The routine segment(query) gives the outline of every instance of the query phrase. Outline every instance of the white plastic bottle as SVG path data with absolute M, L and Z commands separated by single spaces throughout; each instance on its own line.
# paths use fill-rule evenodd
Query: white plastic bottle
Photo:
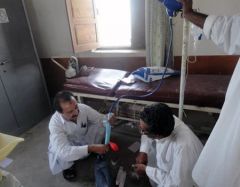
M 66 78 L 71 78 L 75 76 L 76 76 L 76 70 L 70 65 L 69 64 L 67 71 L 66 69 L 65 74 Z

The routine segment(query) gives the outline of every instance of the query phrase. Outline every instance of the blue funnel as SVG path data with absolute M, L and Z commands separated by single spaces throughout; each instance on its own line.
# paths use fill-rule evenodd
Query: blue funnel
M 180 11 L 182 8 L 182 4 L 179 2 L 175 0 L 158 0 L 163 3 L 167 10 L 168 15 L 171 17 L 175 16 L 177 11 Z

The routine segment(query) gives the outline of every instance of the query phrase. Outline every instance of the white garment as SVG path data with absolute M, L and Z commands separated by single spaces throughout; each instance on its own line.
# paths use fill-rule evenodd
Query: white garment
M 149 178 L 151 183 L 153 187 L 193 187 L 193 180 L 191 175 L 194 165 L 198 158 L 203 146 L 199 139 L 196 136 L 182 121 L 175 117 L 175 125 L 174 130 L 171 135 L 165 138 L 157 140 L 148 138 L 146 135 L 142 135 L 140 151 L 148 154 L 148 165 L 146 168 L 146 173 Z
M 82 104 L 78 104 L 79 112 L 77 119 L 77 124 L 73 122 L 65 120 L 59 112 L 55 112 L 50 121 L 49 126 L 50 133 L 49 154 L 49 162 L 50 168 L 53 174 L 56 174 L 72 166 L 74 161 L 84 158 L 88 156 L 88 144 L 99 144 L 103 140 L 104 134 L 104 128 L 102 124 L 103 115 L 86 105 Z
M 207 39 L 211 39 L 213 42 L 227 53 L 230 54 L 240 54 L 240 35 L 239 31 L 240 25 L 240 15 L 235 15 L 237 16 L 208 16 L 205 22 L 203 30 L 205 35 Z
M 239 100 L 240 92 L 240 63 L 238 62 L 234 72 L 227 91 L 225 101 L 221 113 L 217 122 L 193 170 L 193 178 L 199 187 L 240 187 L 240 169 L 239 165 L 240 155 L 240 148 L 239 144 L 240 140 L 240 98 Z M 240 54 L 240 16 L 223 17 L 219 16 L 209 16 L 206 21 L 204 27 L 204 32 L 207 38 L 211 39 L 219 46 L 227 52 L 231 54 Z

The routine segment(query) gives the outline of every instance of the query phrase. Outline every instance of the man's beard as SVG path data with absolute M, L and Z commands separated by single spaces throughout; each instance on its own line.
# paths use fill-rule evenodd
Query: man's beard
M 73 118 L 69 119 L 72 121 L 76 121 L 78 116 L 79 115 L 75 115 L 71 117 Z

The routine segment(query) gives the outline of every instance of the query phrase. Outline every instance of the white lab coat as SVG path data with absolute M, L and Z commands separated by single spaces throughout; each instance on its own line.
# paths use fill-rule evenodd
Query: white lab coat
M 146 168 L 146 173 L 149 178 L 151 183 L 153 187 L 193 187 L 192 170 L 194 165 L 198 158 L 203 146 L 199 139 L 196 136 L 182 121 L 175 117 L 175 125 L 174 130 L 171 135 L 165 138 L 157 140 L 148 138 L 146 135 L 142 135 L 141 142 L 140 152 L 148 153 L 148 164 Z
M 240 63 L 238 62 L 234 72 L 227 91 L 225 101 L 221 113 L 217 122 L 197 162 L 193 171 L 193 178 L 199 187 L 240 187 L 240 168 L 239 164 L 240 158 L 240 101 L 239 97 L 240 95 Z M 222 17 L 224 16 L 209 16 L 206 20 L 204 27 L 204 32 L 207 38 L 213 40 L 215 44 L 221 47 L 226 52 L 233 54 L 240 54 L 240 16 Z
M 73 122 L 65 120 L 59 112 L 55 112 L 50 121 L 49 126 L 50 133 L 49 154 L 49 162 L 50 168 L 53 174 L 56 174 L 64 170 L 69 168 L 73 165 L 73 161 L 79 160 L 88 156 L 88 144 L 98 144 L 102 142 L 104 135 L 104 128 L 102 124 L 103 115 L 86 105 L 82 104 L 78 104 L 79 110 L 79 114 L 77 120 L 77 125 Z

